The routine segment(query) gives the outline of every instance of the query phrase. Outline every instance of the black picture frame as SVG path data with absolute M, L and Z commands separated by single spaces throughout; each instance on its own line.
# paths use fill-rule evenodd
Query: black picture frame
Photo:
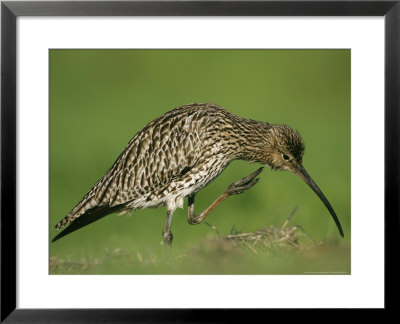
M 385 309 L 392 309 L 396 301 L 390 298 L 398 282 L 394 268 L 389 265 L 393 257 L 398 257 L 398 251 L 391 253 L 396 248 L 400 222 L 399 183 L 400 179 L 399 170 L 400 144 L 399 146 L 400 113 L 400 0 L 390 1 L 280 1 L 263 0 L 255 1 L 100 1 L 1 1 L 1 8 L 1 320 L 10 323 L 75 323 L 98 322 L 106 323 L 147 322 L 237 322 L 241 315 L 262 317 L 267 310 L 221 309 L 207 310 L 181 309 L 16 309 L 16 189 L 16 63 L 16 43 L 17 39 L 16 20 L 18 16 L 384 16 L 385 24 L 385 206 Z

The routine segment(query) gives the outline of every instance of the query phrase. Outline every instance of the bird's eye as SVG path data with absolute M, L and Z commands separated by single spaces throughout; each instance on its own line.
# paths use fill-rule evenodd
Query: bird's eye
M 288 161 L 289 160 L 289 156 L 288 156 L 285 154 L 282 155 L 282 156 L 285 161 Z

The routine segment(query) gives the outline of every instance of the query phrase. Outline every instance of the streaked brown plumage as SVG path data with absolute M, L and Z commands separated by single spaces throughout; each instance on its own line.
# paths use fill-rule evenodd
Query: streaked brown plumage
M 230 195 L 240 193 L 256 184 L 258 180 L 256 176 L 261 172 L 261 168 L 249 176 L 234 183 L 207 209 L 200 215 L 194 215 L 194 195 L 219 175 L 232 161 L 237 159 L 261 163 L 277 170 L 289 170 L 301 176 L 319 196 L 332 214 L 342 236 L 340 224 L 330 204 L 302 166 L 302 158 L 304 151 L 304 143 L 299 133 L 285 125 L 275 125 L 264 122 L 259 122 L 239 117 L 214 104 L 208 103 L 196 103 L 179 107 L 166 113 L 151 122 L 135 135 L 110 169 L 93 187 L 70 213 L 57 224 L 55 228 L 60 229 L 69 224 L 67 228 L 56 236 L 53 241 L 112 212 L 123 212 L 152 207 L 167 206 L 167 220 L 163 233 L 166 243 L 171 244 L 172 234 L 170 230 L 172 215 L 175 209 L 183 206 L 184 198 L 189 197 L 189 208 L 188 221 L 192 224 L 199 223 L 223 200 Z

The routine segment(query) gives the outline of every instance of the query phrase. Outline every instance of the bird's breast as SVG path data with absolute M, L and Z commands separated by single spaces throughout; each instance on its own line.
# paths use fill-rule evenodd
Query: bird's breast
M 134 200 L 130 206 L 131 209 L 144 208 L 154 208 L 166 205 L 168 209 L 173 211 L 177 208 L 183 208 L 185 198 L 201 190 L 217 177 L 225 168 L 230 163 L 217 154 L 216 153 L 213 158 L 209 158 L 193 167 L 188 172 L 181 176 L 174 179 L 169 183 L 161 188 L 146 194 L 139 198 Z

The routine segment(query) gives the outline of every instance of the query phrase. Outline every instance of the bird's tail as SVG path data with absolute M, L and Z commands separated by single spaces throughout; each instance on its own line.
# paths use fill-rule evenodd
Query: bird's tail
M 97 206 L 97 203 L 94 197 L 94 194 L 91 190 L 89 193 L 85 195 L 79 203 L 62 219 L 55 225 L 55 228 L 59 230 L 63 228 L 67 225 L 71 223 L 81 216 L 87 211 Z
M 112 206 L 108 200 L 101 201 L 101 202 L 96 199 L 96 195 L 105 180 L 108 185 L 110 179 L 109 174 L 112 170 L 112 167 L 107 174 L 101 178 L 73 209 L 62 219 L 54 227 L 59 230 L 64 228 L 65 226 L 69 225 L 51 241 L 53 242 L 66 235 L 101 218 L 108 214 L 120 211 L 123 206 L 121 205 Z
M 110 207 L 101 206 L 97 206 L 88 210 L 78 218 L 77 218 L 66 228 L 52 239 L 52 242 L 54 242 L 66 235 L 75 231 L 93 222 L 98 220 L 107 215 L 111 213 L 117 212 L 120 210 L 120 206 Z

